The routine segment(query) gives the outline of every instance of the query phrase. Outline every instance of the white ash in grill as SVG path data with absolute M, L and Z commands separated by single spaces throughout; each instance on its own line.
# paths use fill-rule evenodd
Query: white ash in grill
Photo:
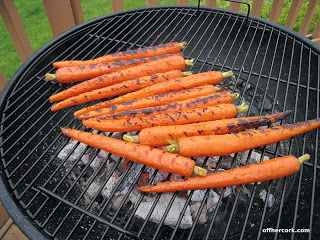
M 207 208 L 209 212 L 211 212 L 216 208 L 220 198 L 220 196 L 217 192 L 212 189 L 210 189 L 209 192 L 209 196 L 207 202 Z
M 187 200 L 180 197 L 176 197 L 173 202 L 165 219 L 164 224 L 172 227 L 176 226 L 178 220 L 185 204 Z M 150 221 L 158 223 L 160 222 L 168 206 L 168 204 L 173 196 L 173 193 L 163 193 L 160 198 L 155 207 L 150 217 Z M 147 197 L 139 206 L 136 212 L 137 216 L 145 220 L 156 198 Z M 193 222 L 191 215 L 190 207 L 188 206 L 185 212 L 180 224 L 180 228 L 189 228 L 192 226 Z
M 274 195 L 270 193 L 268 194 L 266 190 L 264 189 L 260 191 L 259 195 L 260 199 L 267 203 L 268 208 L 269 207 L 272 207 L 275 201 L 275 199 Z
M 167 216 L 165 217 L 164 224 L 168 226 L 175 227 L 188 198 L 188 203 L 179 227 L 184 229 L 189 228 L 193 225 L 195 220 L 201 224 L 205 224 L 212 213 L 218 206 L 219 200 L 228 199 L 232 199 L 236 194 L 240 194 L 238 200 L 248 204 L 252 195 L 253 184 L 248 184 L 240 187 L 236 186 L 204 190 L 186 191 L 175 193 L 162 193 L 149 219 L 146 219 L 152 207 L 156 200 L 156 194 L 148 194 L 142 193 L 137 190 L 138 186 L 181 178 L 181 176 L 139 164 L 104 151 L 95 149 L 71 139 L 65 147 L 57 156 L 64 161 L 64 166 L 67 173 L 73 168 L 70 174 L 74 181 L 78 177 L 82 170 L 86 167 L 86 172 L 79 181 L 78 187 L 86 189 L 84 198 L 87 203 L 94 201 L 92 212 L 98 212 L 101 207 L 100 203 L 108 202 L 108 208 L 112 213 L 123 208 L 125 212 L 133 208 L 138 204 L 135 217 L 150 221 L 157 224 L 161 222 L 167 207 L 169 207 Z M 209 167 L 208 173 L 226 170 L 232 168 L 255 163 L 269 159 L 267 155 L 262 156 L 260 152 L 253 150 L 225 156 L 209 157 L 197 158 L 197 165 Z M 271 193 L 267 196 L 265 188 L 260 188 L 255 195 L 271 207 L 275 204 L 275 196 Z M 106 135 L 121 139 L 122 133 L 103 133 Z M 223 219 L 226 213 L 218 211 L 217 219 Z M 173 203 L 170 207 L 168 202 L 174 197 Z M 87 186 L 87 180 L 94 178 L 90 182 L 90 186 Z M 202 206 L 201 213 L 199 207 Z M 138 202 L 139 199 L 143 201 Z

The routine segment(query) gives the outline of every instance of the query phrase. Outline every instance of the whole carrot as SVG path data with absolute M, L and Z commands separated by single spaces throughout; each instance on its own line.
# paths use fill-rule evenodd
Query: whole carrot
M 191 72 L 186 72 L 184 73 L 179 70 L 172 70 L 172 71 L 161 73 L 154 74 L 149 76 L 144 76 L 136 79 L 128 80 L 118 83 L 102 88 L 101 88 L 84 93 L 68 98 L 57 103 L 52 106 L 51 111 L 56 111 L 68 107 L 96 100 L 102 99 L 119 95 L 131 92 L 136 91 L 149 86 L 155 84 L 179 78 L 191 74 Z
M 121 82 L 128 80 L 150 75 L 161 72 L 164 72 L 174 70 L 184 70 L 187 65 L 192 65 L 192 60 L 185 60 L 182 56 L 174 55 L 169 57 L 148 62 L 140 65 L 117 71 L 94 78 L 77 84 L 65 90 L 51 96 L 50 99 L 51 102 L 59 101 L 82 93 L 101 88 L 115 84 Z
M 217 71 L 210 71 L 212 72 L 207 72 L 194 74 L 186 77 L 180 78 L 165 82 L 160 83 L 144 88 L 140 90 L 123 95 L 103 103 L 105 107 L 111 106 L 119 103 L 142 98 L 144 97 L 151 96 L 163 93 L 179 91 L 196 87 L 209 84 L 216 84 L 221 82 L 224 78 L 232 76 L 233 74 L 231 71 L 222 73 Z
M 262 126 L 269 125 L 283 119 L 293 111 L 288 110 L 288 111 L 278 113 L 266 116 L 258 116 L 226 119 L 197 123 L 181 125 L 166 126 L 162 126 L 147 128 L 141 130 L 138 135 L 124 135 L 122 139 L 129 141 L 151 146 L 155 147 L 168 145 L 168 140 L 176 140 L 183 137 L 188 137 L 206 135 L 221 135 L 244 130 L 252 128 L 256 128 Z
M 121 140 L 101 135 L 63 127 L 62 130 L 63 134 L 83 143 L 119 156 L 130 160 L 139 163 L 147 165 L 151 167 L 163 170 L 184 176 L 190 176 L 194 174 L 205 176 L 207 171 L 204 169 L 196 166 L 194 161 L 188 158 L 183 157 L 175 154 L 165 152 L 165 151 L 147 146 L 128 142 Z
M 144 108 L 136 110 L 126 111 L 115 114 L 108 115 L 99 117 L 99 119 L 127 119 L 132 117 L 139 118 L 150 117 L 158 114 L 159 113 L 167 113 L 196 108 L 201 108 L 214 105 L 232 103 L 234 99 L 236 99 L 240 96 L 237 93 L 233 94 L 228 91 L 224 91 L 218 93 L 210 94 L 202 96 L 195 98 L 179 101 L 172 103 L 155 107 Z
M 149 47 L 139 48 L 131 50 L 109 54 L 92 60 L 78 60 L 58 61 L 53 63 L 53 66 L 57 68 L 84 65 L 94 64 L 108 62 L 141 58 L 150 57 L 168 54 L 172 54 L 180 52 L 185 46 L 188 42 L 180 42 L 182 43 L 175 42 L 167 43 Z
M 207 189 L 232 186 L 266 181 L 288 176 L 299 171 L 302 163 L 310 159 L 310 154 L 306 154 L 298 158 L 292 155 L 280 157 L 249 165 L 210 174 L 203 177 L 191 177 L 183 179 L 177 179 L 165 182 L 160 182 L 154 185 L 149 185 L 138 187 L 138 190 L 146 192 L 168 192 L 188 190 Z
M 275 143 L 288 138 L 310 131 L 320 126 L 320 118 L 315 119 L 297 123 L 283 125 L 260 130 L 258 129 L 223 135 L 217 135 L 197 136 L 180 138 L 167 147 L 167 151 L 172 152 L 177 152 L 181 155 L 190 157 L 211 156 L 220 156 L 243 151 L 266 145 Z M 215 146 L 209 148 L 206 146 Z
M 158 106 L 174 102 L 201 96 L 219 91 L 220 89 L 212 85 L 206 85 L 197 87 L 180 91 L 170 92 L 164 93 L 142 98 L 129 101 L 122 102 L 109 107 L 104 107 L 109 105 L 111 101 L 107 101 L 90 106 L 79 110 L 74 113 L 74 116 L 80 119 L 84 119 L 91 118 L 103 115 L 112 114 L 116 113 L 130 110 L 139 109 L 152 106 Z
M 45 76 L 45 80 L 55 80 L 61 83 L 68 83 L 80 81 L 89 79 L 113 72 L 131 67 L 140 65 L 140 64 L 159 59 L 167 57 L 173 55 L 162 55 L 159 56 L 144 58 L 135 59 L 119 61 L 94 64 L 76 66 L 59 68 L 54 74 L 47 73 Z M 182 53 L 178 54 L 183 57 Z
M 175 112 L 164 114 L 160 113 L 151 117 L 139 118 L 134 118 L 114 120 L 104 119 L 106 120 L 96 119 L 90 119 L 82 121 L 83 125 L 89 127 L 103 131 L 108 132 L 120 132 L 139 131 L 143 129 L 148 127 L 161 126 L 184 124 L 214 120 L 226 118 L 231 118 L 235 116 L 238 112 L 242 112 L 248 110 L 248 105 L 244 104 L 237 106 L 233 104 L 218 104 L 220 105 L 211 106 L 204 108 L 198 108 L 187 110 L 183 110 L 179 112 Z

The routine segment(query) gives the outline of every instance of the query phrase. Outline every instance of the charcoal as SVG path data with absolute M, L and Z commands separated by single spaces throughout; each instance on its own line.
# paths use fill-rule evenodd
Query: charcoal
M 219 195 L 217 192 L 212 189 L 210 189 L 209 192 L 209 194 L 207 202 L 207 208 L 209 212 L 212 212 L 216 207 L 219 201 L 220 196 Z
M 164 224 L 173 227 L 175 227 L 185 204 L 186 200 L 180 197 L 176 197 L 165 219 Z M 149 220 L 156 223 L 160 223 L 160 222 L 173 195 L 172 193 L 165 193 L 161 195 L 161 196 L 152 214 L 151 215 Z M 149 212 L 155 199 L 156 198 L 148 198 L 140 204 L 136 212 L 136 216 L 146 220 L 147 215 Z M 193 223 L 191 213 L 189 205 L 185 212 L 179 227 L 183 229 L 190 228 Z

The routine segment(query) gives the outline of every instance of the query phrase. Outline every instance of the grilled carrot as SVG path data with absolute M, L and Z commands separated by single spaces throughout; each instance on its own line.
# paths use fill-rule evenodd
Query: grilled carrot
M 297 123 L 283 125 L 260 130 L 258 129 L 223 135 L 212 135 L 202 136 L 184 137 L 177 140 L 167 147 L 167 151 L 172 152 L 176 152 L 181 155 L 189 157 L 212 156 L 220 156 L 243 151 L 266 145 L 275 143 L 288 138 L 310 131 L 320 126 L 320 118 L 315 119 Z M 215 146 L 209 148 L 206 146 Z
M 167 57 L 173 55 L 162 55 L 158 56 L 146 58 L 142 58 L 129 60 L 110 62 L 95 64 L 83 65 L 70 67 L 66 67 L 60 68 L 53 74 L 48 73 L 44 76 L 46 80 L 55 80 L 61 83 L 68 83 L 80 81 L 89 79 L 113 72 L 131 67 L 140 65 L 147 62 Z M 183 57 L 182 53 L 178 54 Z
M 184 73 L 179 70 L 172 70 L 172 71 L 161 73 L 154 74 L 149 76 L 144 76 L 136 79 L 128 80 L 105 87 L 94 90 L 74 96 L 61 101 L 57 103 L 52 106 L 51 111 L 56 111 L 68 107 L 96 100 L 102 99 L 119 95 L 131 92 L 136 91 L 149 86 L 155 84 L 179 78 L 185 76 L 190 75 L 192 72 L 186 72 Z
M 121 140 L 101 135 L 68 128 L 61 128 L 63 134 L 83 143 L 108 152 L 128 159 L 135 162 L 147 165 L 151 167 L 163 170 L 184 176 L 190 176 L 193 174 L 202 175 L 202 176 L 206 175 L 206 170 L 202 168 L 196 166 L 194 161 L 188 158 L 183 157 L 175 154 L 170 153 L 166 153 L 165 151 L 147 146 L 128 142 Z
M 239 95 L 238 93 L 233 94 L 228 91 L 224 91 L 218 93 L 210 94 L 202 96 L 195 98 L 179 101 L 156 107 L 143 108 L 141 109 L 121 112 L 116 114 L 112 114 L 104 116 L 98 117 L 100 119 L 127 119 L 132 117 L 139 118 L 150 117 L 158 114 L 159 113 L 166 113 L 175 112 L 188 109 L 199 108 L 216 105 L 221 104 L 232 103 L 234 99 L 238 99 Z
M 181 125 L 166 126 L 162 126 L 147 128 L 141 130 L 138 135 L 124 135 L 122 139 L 129 141 L 151 146 L 155 147 L 168 145 L 167 140 L 176 140 L 183 137 L 188 137 L 204 135 L 219 135 L 226 134 L 243 130 L 252 128 L 256 128 L 262 126 L 269 125 L 283 119 L 293 111 L 288 110 L 288 111 L 278 113 L 266 116 L 255 116 L 251 117 L 235 118 L 219 120 L 197 123 Z
M 168 192 L 188 190 L 207 189 L 231 186 L 245 184 L 267 181 L 291 175 L 299 171 L 303 162 L 310 160 L 310 154 L 306 154 L 298 158 L 292 155 L 275 158 L 246 166 L 239 167 L 220 172 L 211 173 L 203 177 L 196 176 L 183 179 L 177 179 L 170 181 L 157 183 L 154 185 L 149 185 L 138 187 L 138 190 L 146 192 Z
M 240 106 L 236 106 L 233 104 L 219 104 L 221 105 L 210 106 L 203 108 L 198 108 L 187 110 L 183 110 L 179 112 L 175 112 L 164 114 L 160 113 L 151 117 L 139 118 L 133 118 L 125 119 L 113 120 L 90 119 L 82 121 L 83 125 L 89 127 L 99 130 L 107 132 L 120 132 L 139 131 L 143 129 L 148 127 L 173 125 L 207 121 L 220 119 L 227 118 L 233 118 L 238 112 L 242 112 L 248 110 L 248 105 L 242 103 Z
M 208 84 L 216 84 L 221 82 L 224 78 L 232 76 L 233 73 L 231 71 L 222 73 L 223 72 L 211 71 L 212 72 L 207 72 L 195 74 L 185 77 L 153 85 L 134 92 L 132 92 L 105 102 L 103 102 L 104 107 L 108 107 L 120 103 L 142 98 L 144 97 L 151 96 L 163 93 L 179 91 L 196 87 Z
M 161 44 L 160 45 L 129 50 L 106 55 L 92 60 L 84 60 L 86 61 L 80 60 L 58 61 L 53 63 L 53 66 L 57 68 L 84 65 L 94 64 L 108 62 L 141 58 L 150 57 L 168 54 L 172 54 L 180 52 L 185 46 L 188 42 L 180 42 L 182 43 L 174 42 L 169 43 Z
M 201 96 L 219 91 L 221 89 L 211 85 L 204 85 L 204 86 L 173 92 L 169 92 L 165 93 L 133 100 L 119 103 L 109 107 L 104 107 L 110 104 L 110 101 L 100 103 L 78 110 L 73 115 L 79 119 L 84 119 L 91 118 L 103 115 L 114 114 L 120 112 L 143 108 L 153 106 L 158 106 L 174 102 Z
M 148 62 L 140 65 L 117 71 L 94 78 L 77 84 L 50 97 L 50 101 L 53 102 L 63 100 L 70 97 L 86 92 L 108 86 L 121 82 L 128 80 L 163 72 L 174 70 L 184 70 L 187 65 L 192 65 L 192 60 L 185 60 L 182 56 L 174 55 L 169 57 Z

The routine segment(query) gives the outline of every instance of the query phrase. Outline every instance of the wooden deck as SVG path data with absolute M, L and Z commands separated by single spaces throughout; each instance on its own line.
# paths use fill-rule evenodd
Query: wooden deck
M 28 240 L 28 239 L 14 223 L 7 213 L 3 207 L 1 203 L 0 204 L 0 239 L 3 240 Z

